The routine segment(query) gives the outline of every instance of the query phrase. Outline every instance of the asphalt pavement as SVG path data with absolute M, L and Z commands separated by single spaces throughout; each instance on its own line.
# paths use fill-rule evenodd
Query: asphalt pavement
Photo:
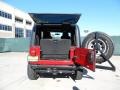
M 120 90 L 120 56 L 113 56 L 111 59 L 112 63 L 116 66 L 116 70 L 115 72 L 107 70 L 96 69 L 96 72 L 93 72 L 88 70 L 88 74 L 83 76 L 83 79 L 81 80 L 77 80 L 75 81 L 70 78 L 72 77 L 64 78 L 40 78 L 37 80 L 29 80 L 27 76 L 27 55 L 29 55 L 25 52 L 10 52 L 6 53 L 0 53 L 0 90 Z M 109 65 L 106 63 L 102 64 L 105 65 Z

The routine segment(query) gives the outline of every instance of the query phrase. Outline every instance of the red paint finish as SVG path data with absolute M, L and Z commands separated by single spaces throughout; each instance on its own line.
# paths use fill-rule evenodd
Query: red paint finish
M 29 54 L 32 56 L 40 56 L 40 46 L 32 46 L 31 48 L 30 46 Z
M 33 46 L 35 47 L 31 47 L 29 53 L 32 57 L 32 55 L 35 56 L 35 55 L 39 57 L 39 60 L 37 61 L 31 62 L 33 61 L 29 62 L 30 64 L 39 65 L 75 65 L 75 63 L 80 64 L 78 65 L 83 66 L 93 71 L 95 71 L 95 52 L 93 50 L 82 48 L 71 47 L 70 50 L 69 54 L 70 56 L 69 55 L 70 59 L 68 60 L 56 60 L 52 59 L 48 60 L 40 60 L 40 52 L 41 54 L 40 47 L 38 46 Z
M 95 62 L 96 60 L 95 60 L 95 51 L 89 49 L 85 49 L 85 48 L 77 48 L 75 49 L 75 56 L 77 57 L 75 58 L 76 60 L 74 61 L 82 66 L 86 67 L 86 68 L 90 69 L 90 70 L 95 71 Z M 93 53 L 94 52 L 94 53 Z M 93 55 L 92 54 L 93 54 Z M 91 56 L 92 55 L 92 56 Z M 93 56 L 93 57 L 92 57 Z M 92 60 L 91 60 L 92 59 Z
M 70 59 L 73 59 L 75 50 L 75 47 L 71 47 L 70 50 Z
M 72 47 L 70 49 L 70 59 L 68 60 L 56 60 L 52 59 L 48 60 L 40 60 L 40 59 L 39 57 L 39 60 L 36 62 L 28 62 L 31 64 L 44 65 L 74 65 L 73 59 L 74 55 L 74 51 L 75 49 L 76 48 Z M 38 54 L 40 58 L 40 55 L 41 50 L 40 52 L 40 47 L 32 47 L 30 47 L 35 49 L 36 48 L 37 55 L 38 57 Z M 39 51 L 39 52 L 38 53 L 38 51 Z

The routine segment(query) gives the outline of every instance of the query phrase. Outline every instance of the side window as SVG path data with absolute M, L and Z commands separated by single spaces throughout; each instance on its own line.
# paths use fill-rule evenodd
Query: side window
M 43 34 L 43 39 L 52 39 L 51 32 L 49 31 L 44 31 Z
M 36 34 L 35 37 L 35 45 L 39 45 L 40 44 L 40 40 L 39 35 Z
M 71 39 L 71 33 L 70 33 L 66 31 L 64 31 L 61 37 L 61 39 Z
M 35 34 L 34 39 L 35 37 L 34 43 L 35 45 L 39 45 L 40 43 L 41 36 L 41 32 L 38 28 L 35 32 Z

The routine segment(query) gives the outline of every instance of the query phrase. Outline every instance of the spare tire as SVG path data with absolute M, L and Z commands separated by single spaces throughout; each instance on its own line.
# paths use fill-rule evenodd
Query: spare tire
M 98 32 L 97 31 L 98 37 L 98 45 L 103 54 L 105 55 L 108 60 L 113 54 L 114 48 L 114 47 L 113 43 L 110 37 L 106 34 L 102 32 Z M 82 47 L 90 49 L 93 49 L 95 46 L 95 34 L 96 32 L 91 32 L 93 33 L 88 34 L 84 39 L 82 43 Z M 101 54 L 99 50 L 97 51 L 96 49 L 96 63 L 101 63 L 105 61 L 101 56 Z

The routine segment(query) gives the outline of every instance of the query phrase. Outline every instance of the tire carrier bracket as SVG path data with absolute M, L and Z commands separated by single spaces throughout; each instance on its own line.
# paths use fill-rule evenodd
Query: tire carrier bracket
M 100 52 L 101 53 L 101 57 L 105 60 L 103 61 L 107 61 L 109 63 L 110 67 L 106 66 L 96 65 L 96 68 L 101 69 L 110 70 L 115 71 L 116 69 L 116 68 L 110 60 L 106 58 L 106 57 L 102 51 L 100 49 L 98 45 L 98 41 L 99 35 L 96 31 L 95 36 L 95 45 L 94 49 Z

